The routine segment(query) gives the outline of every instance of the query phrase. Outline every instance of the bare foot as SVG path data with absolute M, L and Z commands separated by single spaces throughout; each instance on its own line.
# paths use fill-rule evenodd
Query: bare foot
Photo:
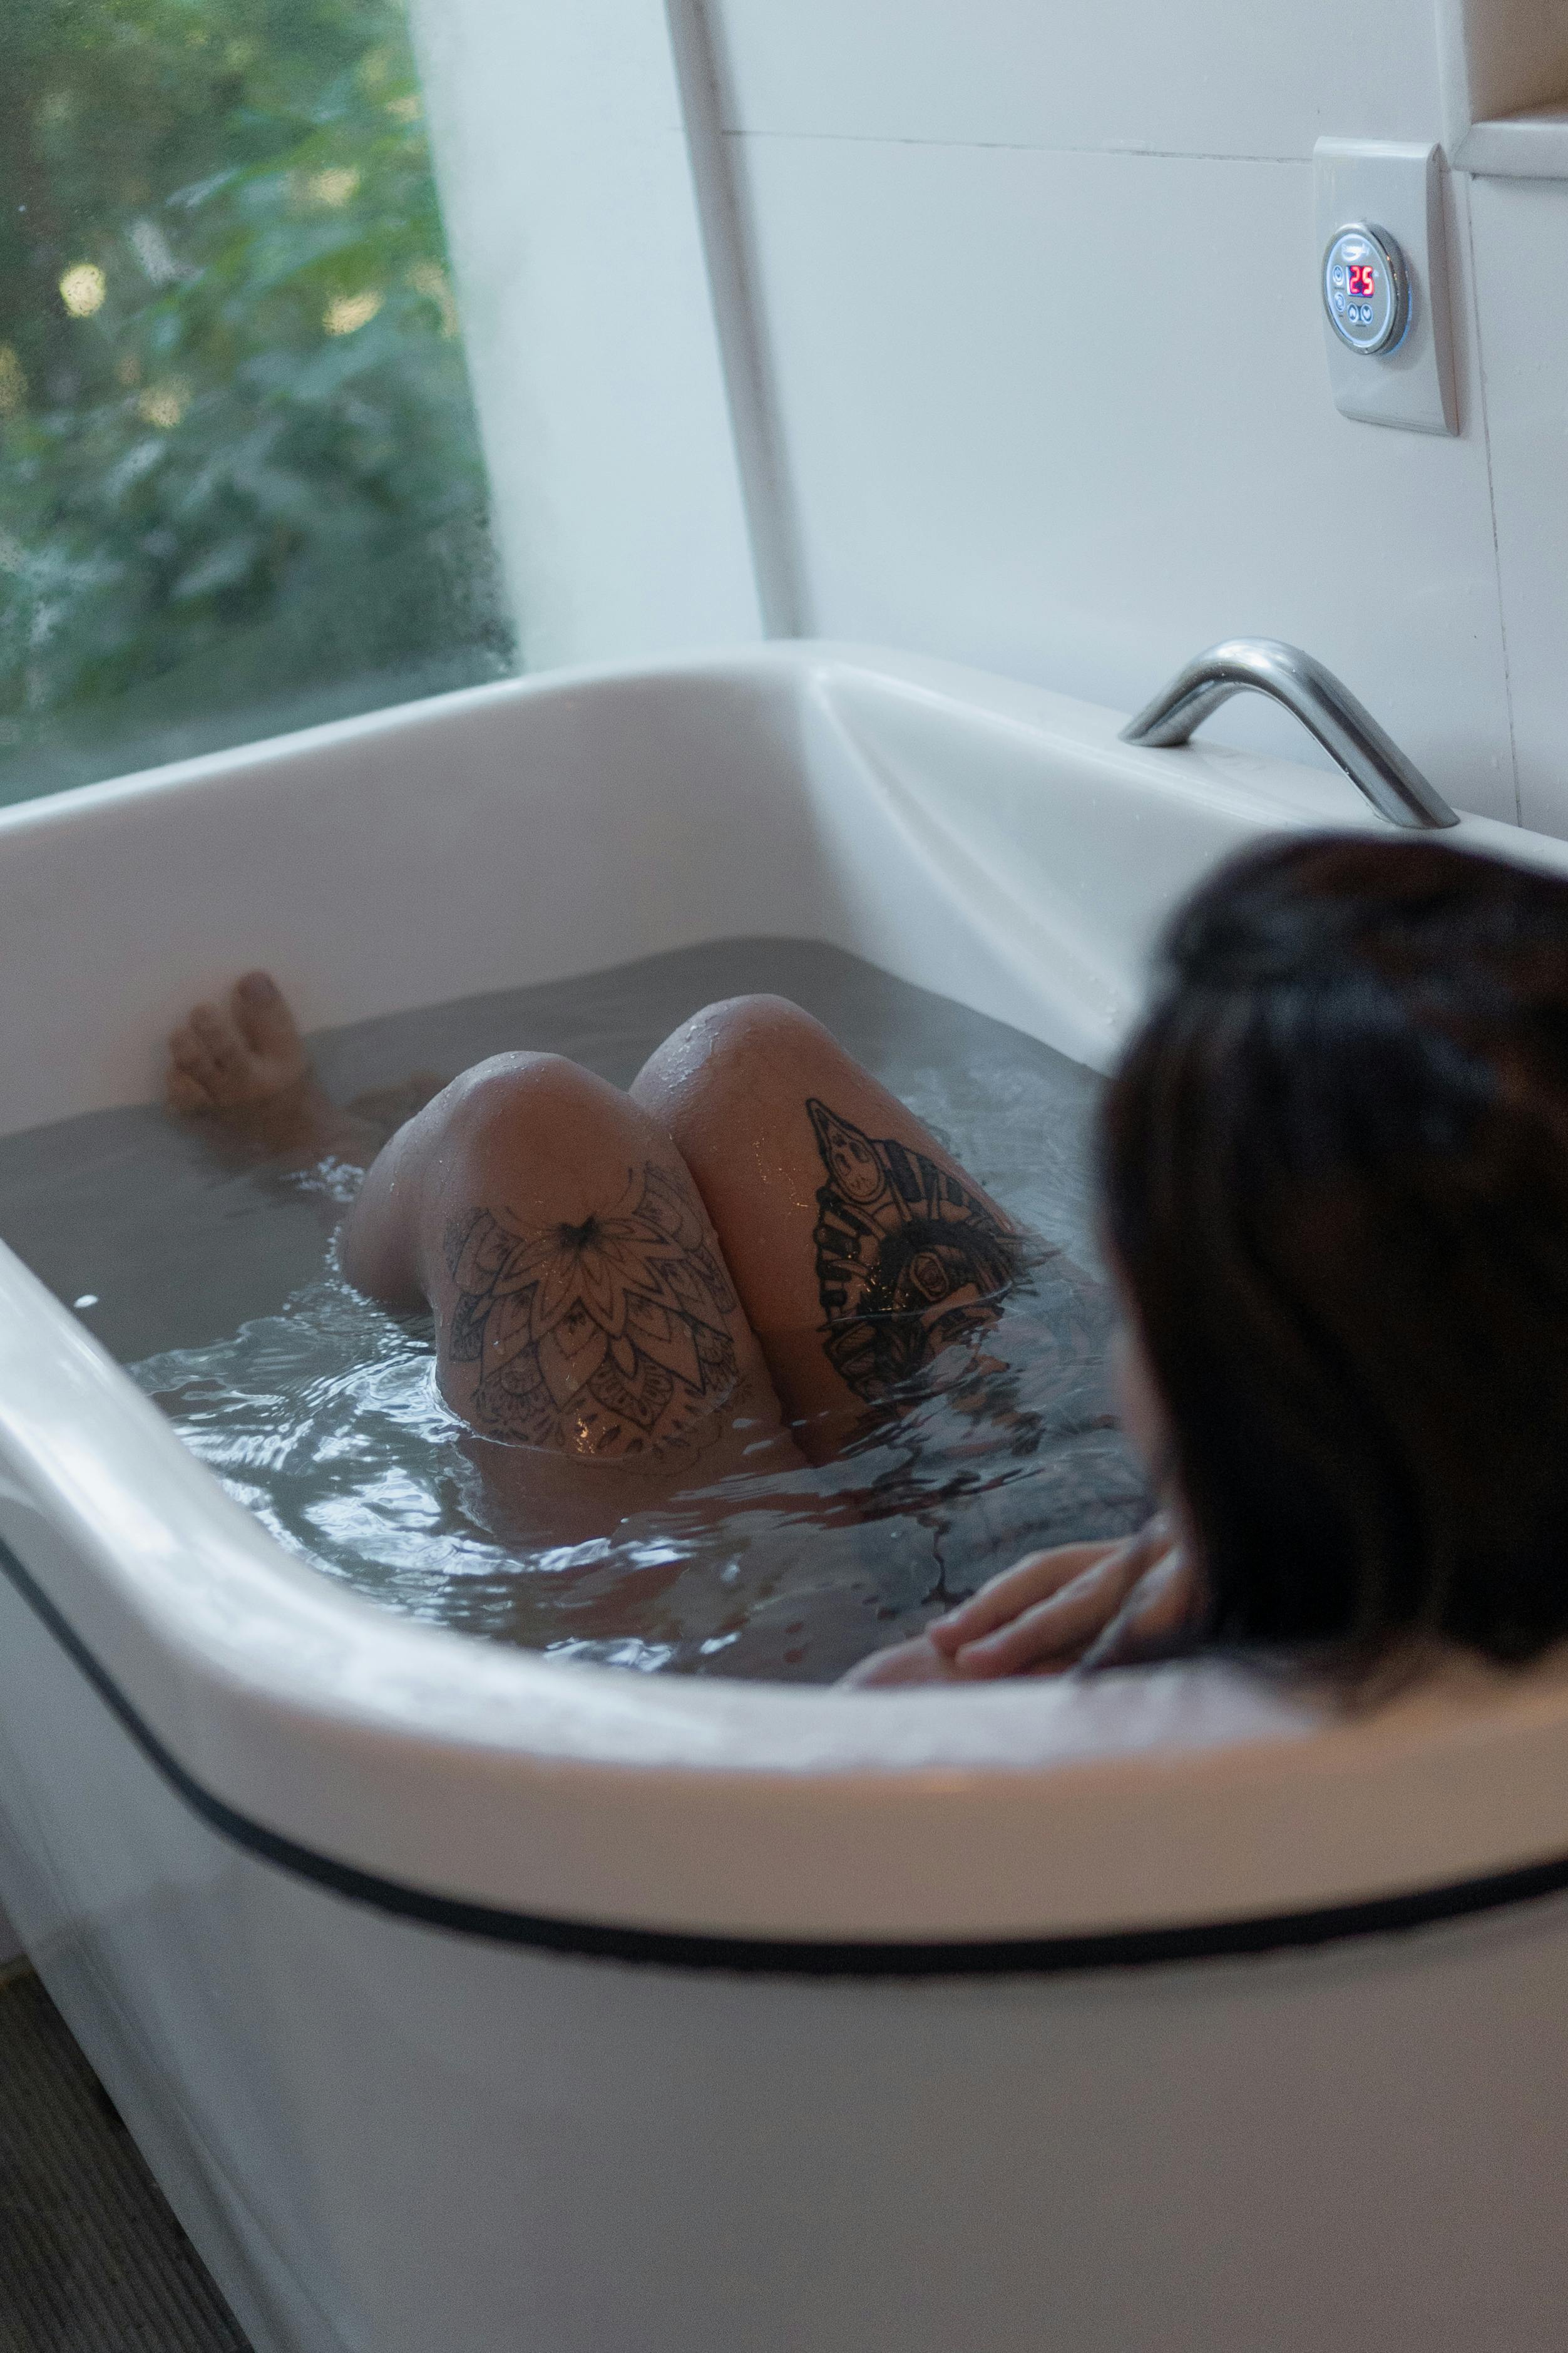
M 234 984 L 226 1008 L 200 1003 L 171 1038 L 167 1098 L 171 1108 L 188 1114 L 240 1108 L 272 1099 L 309 1079 L 310 1060 L 289 1006 L 268 974 L 254 971 Z
M 291 1011 L 275 982 L 265 972 L 251 972 L 234 986 L 226 1007 L 200 1003 L 170 1039 L 165 1101 L 174 1112 L 216 1122 L 225 1134 L 268 1153 L 313 1158 L 332 1152 L 361 1159 L 357 1124 L 345 1117 L 319 1087 Z

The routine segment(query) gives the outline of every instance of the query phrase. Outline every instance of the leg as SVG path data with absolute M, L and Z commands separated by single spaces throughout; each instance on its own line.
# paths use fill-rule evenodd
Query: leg
M 1022 1264 L 1021 1234 L 910 1112 L 852 1060 L 820 1024 L 784 999 L 760 997 L 732 999 L 698 1014 L 658 1050 L 633 1084 L 632 1096 L 675 1141 L 711 1215 L 750 1324 L 762 1340 L 784 1404 L 793 1417 L 841 1414 L 877 1400 L 955 1341 L 988 1327 L 999 1314 L 996 1300 Z
M 448 1403 L 484 1435 L 582 1457 L 671 1462 L 712 1434 L 716 1416 L 777 1424 L 778 1408 L 700 1198 L 669 1137 L 622 1093 L 558 1057 L 523 1054 L 500 1057 L 462 1075 L 407 1122 L 375 1158 L 339 1240 L 348 1280 L 391 1306 L 429 1305 L 436 1319 L 438 1381 Z M 331 1150 L 369 1160 L 374 1145 L 317 1088 L 289 1010 L 273 986 L 256 975 L 237 988 L 228 1011 L 203 1007 L 171 1041 L 170 1103 L 263 1149 L 299 1159 Z
M 462 1075 L 402 1129 L 374 1165 L 340 1238 L 341 1261 L 350 1282 L 393 1304 L 424 1299 L 436 1315 L 440 1386 L 452 1406 L 489 1436 L 600 1458 L 666 1453 L 700 1424 L 751 1398 L 750 1412 L 773 1404 L 759 1349 L 742 1313 L 704 1205 L 668 1134 L 621 1092 L 559 1057 L 519 1053 L 497 1058 Z

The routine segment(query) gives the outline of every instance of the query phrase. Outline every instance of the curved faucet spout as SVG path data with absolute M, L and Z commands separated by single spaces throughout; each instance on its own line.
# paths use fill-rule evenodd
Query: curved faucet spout
M 1265 694 L 1292 712 L 1380 812 L 1394 823 L 1405 828 L 1439 828 L 1457 825 L 1459 818 L 1347 688 L 1314 658 L 1280 640 L 1236 638 L 1196 656 L 1121 732 L 1121 740 L 1160 748 L 1184 744 L 1209 715 L 1234 694 L 1249 690 Z

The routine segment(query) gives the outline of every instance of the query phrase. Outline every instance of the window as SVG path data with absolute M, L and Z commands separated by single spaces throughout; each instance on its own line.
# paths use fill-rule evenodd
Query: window
M 515 642 L 487 523 L 486 486 L 406 27 L 393 0 L 0 0 L 5 68 L 0 92 L 0 803 L 501 674 L 515 668 Z

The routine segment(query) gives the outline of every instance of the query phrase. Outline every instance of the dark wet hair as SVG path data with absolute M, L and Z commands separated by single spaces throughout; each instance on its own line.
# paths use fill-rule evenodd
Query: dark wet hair
M 1568 1633 L 1568 881 L 1426 841 L 1317 837 L 1250 851 L 1201 887 L 1168 928 L 1155 997 L 1108 1092 L 1100 1134 L 1107 1229 L 1171 1425 L 1173 1464 L 1208 1581 L 1211 1639 L 1250 1644 L 1320 1645 L 1371 1662 L 1406 1635 L 1439 1635 L 1500 1661 L 1525 1661 Z

